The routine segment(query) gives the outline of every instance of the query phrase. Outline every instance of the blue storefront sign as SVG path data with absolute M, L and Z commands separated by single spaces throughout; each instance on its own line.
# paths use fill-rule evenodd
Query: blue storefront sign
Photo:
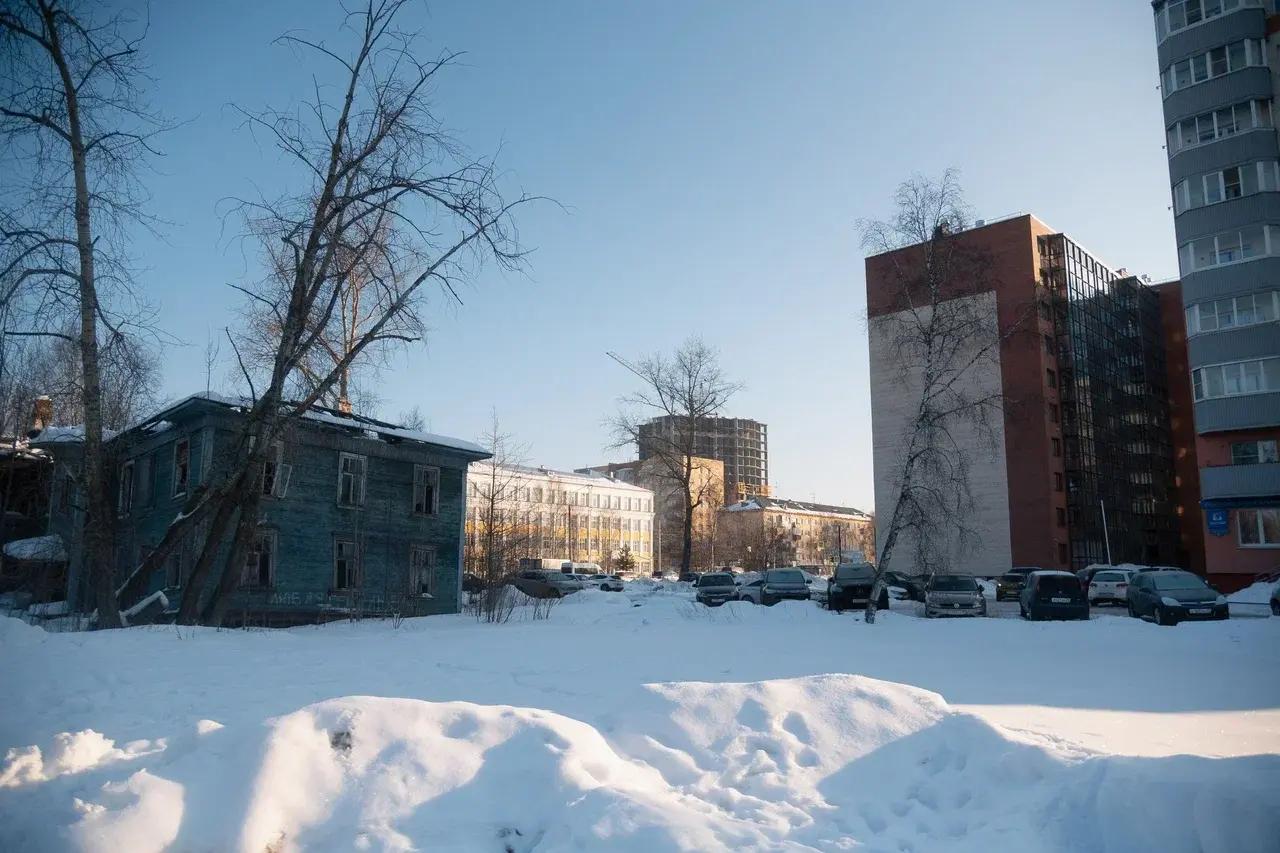
M 1206 509 L 1206 520 L 1209 533 L 1216 536 L 1224 536 L 1228 533 L 1229 525 L 1229 510 L 1225 509 Z

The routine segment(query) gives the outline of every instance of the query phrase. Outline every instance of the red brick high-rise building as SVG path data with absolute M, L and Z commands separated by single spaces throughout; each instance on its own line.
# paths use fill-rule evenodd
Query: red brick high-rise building
M 1019 565 L 1075 570 L 1096 562 L 1197 565 L 1194 537 L 1183 536 L 1179 524 L 1178 466 L 1171 423 L 1171 387 L 1189 388 L 1189 379 L 1170 377 L 1170 369 L 1185 370 L 1185 358 L 1169 357 L 1158 292 L 1135 277 L 1108 268 L 1065 235 L 1027 214 L 936 238 L 961 241 L 987 258 L 981 279 L 950 281 L 946 298 L 970 300 L 979 316 L 990 316 L 990 343 L 999 336 L 998 359 L 985 360 L 967 380 L 978 394 L 1000 394 L 1002 415 L 988 436 L 960 426 L 954 437 L 968 452 L 973 503 L 968 523 L 977 535 L 967 550 L 951 549 L 954 567 L 989 576 Z M 906 363 L 891 339 L 895 316 L 904 309 L 900 270 L 919 261 L 921 245 L 866 258 L 877 517 L 887 520 L 897 497 L 895 478 L 913 405 L 912 378 L 921 365 Z M 898 565 L 910 570 L 912 547 L 898 549 Z M 994 436 L 994 453 L 984 442 Z

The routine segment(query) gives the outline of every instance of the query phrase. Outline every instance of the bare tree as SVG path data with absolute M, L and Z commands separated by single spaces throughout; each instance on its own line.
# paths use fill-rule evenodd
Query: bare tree
M 866 622 L 873 622 L 884 577 L 903 543 L 911 548 L 917 570 L 927 575 L 945 569 L 953 559 L 973 546 L 971 471 L 976 454 L 996 452 L 995 430 L 1004 412 L 999 381 L 990 383 L 989 376 L 999 376 L 999 352 L 1003 337 L 991 302 L 969 295 L 991 289 L 992 261 L 988 253 L 962 235 L 970 220 L 956 173 L 948 171 L 936 182 L 918 176 L 900 185 L 895 196 L 896 213 L 887 221 L 861 223 L 864 247 L 871 254 L 885 253 L 893 300 L 890 312 L 869 320 L 872 349 L 885 353 L 899 368 L 896 387 L 908 413 L 899 447 L 888 464 L 894 465 L 892 505 L 879 509 L 886 526 L 877 532 L 880 544 L 875 586 L 866 612 Z
M 518 495 L 524 481 L 519 472 L 524 450 L 510 434 L 503 432 L 496 412 L 492 414 L 490 426 L 480 442 L 491 452 L 491 459 L 474 465 L 474 474 L 469 476 L 469 562 L 480 588 L 474 599 L 473 607 L 478 619 L 485 622 L 504 622 L 509 618 L 514 605 L 513 590 L 504 581 L 518 558 L 528 552 L 530 536 L 528 518 L 521 514 Z
M 208 534 L 183 591 L 178 621 L 219 624 L 237 585 L 237 568 L 256 530 L 261 495 L 256 487 L 271 443 L 283 428 L 322 401 L 367 352 L 420 340 L 427 290 L 434 285 L 455 299 L 461 284 L 486 260 L 513 270 L 523 263 L 511 212 L 530 197 L 504 200 L 495 163 L 470 157 L 446 134 L 429 101 L 431 90 L 456 54 L 425 62 L 416 56 L 416 34 L 399 29 L 396 20 L 407 0 L 368 0 L 361 10 L 348 15 L 344 33 L 353 42 L 348 49 L 287 34 L 278 42 L 335 65 L 340 84 L 332 101 L 320 84 L 303 106 L 257 113 L 242 111 L 248 126 L 265 135 L 298 170 L 299 192 L 272 199 L 241 200 L 234 208 L 244 216 L 250 234 L 261 242 L 268 274 L 259 283 L 236 287 L 258 313 L 270 315 L 273 339 L 268 363 L 255 366 L 242 345 L 231 339 L 250 399 L 236 460 L 178 524 L 208 513 Z M 380 306 L 344 345 L 342 355 L 303 383 L 305 365 L 312 365 L 353 281 L 362 281 L 363 303 Z M 182 533 L 171 527 L 161 546 Z
M 688 571 L 692 565 L 695 512 L 713 493 L 712 476 L 699 461 L 697 437 L 705 419 L 718 415 L 728 401 L 742 387 L 724 377 L 715 351 L 697 337 L 686 340 L 671 356 L 653 354 L 632 365 L 621 362 L 640 378 L 643 389 L 621 399 L 623 408 L 611 421 L 616 447 L 640 445 L 642 426 L 655 416 L 671 418 L 670 429 L 645 432 L 645 443 L 655 463 L 653 476 L 668 483 L 682 504 L 679 520 L 682 532 L 681 571 Z
M 84 419 L 85 554 L 100 628 L 120 625 L 113 589 L 110 503 L 107 492 L 103 445 L 102 347 L 127 333 L 127 316 L 111 310 L 111 298 L 131 294 L 124 266 L 125 226 L 148 222 L 133 168 L 152 150 L 149 141 L 161 124 L 141 106 L 137 86 L 143 75 L 138 48 L 146 28 L 122 16 L 109 17 L 71 0 L 2 0 L 0 10 L 0 138 L 6 142 L 8 158 L 27 180 L 7 184 L 0 208 L 0 282 L 7 335 L 47 335 L 75 344 L 79 349 L 80 401 Z M 33 328 L 15 330 L 13 305 L 23 301 Z M 71 330 L 62 325 L 74 317 Z

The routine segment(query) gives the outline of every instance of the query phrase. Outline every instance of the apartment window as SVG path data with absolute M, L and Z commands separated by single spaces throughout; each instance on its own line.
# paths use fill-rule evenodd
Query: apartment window
M 1054 472 L 1053 475 L 1054 490 L 1057 492 L 1063 492 L 1063 475 L 1059 472 Z
M 533 487 L 533 496 L 532 500 L 535 502 L 542 502 L 543 498 L 543 493 L 541 487 Z
M 342 452 L 339 456 L 338 495 L 338 505 L 348 507 L 354 507 L 363 506 L 364 500 L 367 460 L 365 456 Z
M 1057 377 L 1055 371 L 1052 369 L 1046 369 L 1046 380 L 1049 388 L 1053 389 L 1057 389 Z
M 409 594 L 413 596 L 430 597 L 434 596 L 435 562 L 435 550 L 423 545 L 411 545 L 409 559 Z
M 1262 0 L 1170 0 L 1163 4 L 1157 4 L 1154 9 L 1156 31 L 1158 39 L 1162 41 L 1170 35 L 1190 26 L 1201 23 L 1242 8 L 1263 6 Z
M 1273 322 L 1280 318 L 1280 291 L 1264 292 L 1206 302 L 1191 306 L 1186 309 L 1187 332 L 1190 335 Z
M 1059 407 L 1055 404 L 1049 404 L 1048 407 L 1050 421 L 1055 424 L 1059 422 Z
M 1231 448 L 1233 465 L 1247 465 L 1280 462 L 1277 447 L 1277 439 L 1240 442 L 1233 442 Z
M 1205 269 L 1248 261 L 1280 252 L 1280 229 L 1272 225 L 1255 225 L 1193 240 L 1179 247 L 1179 260 L 1183 274 Z
M 1056 521 L 1058 527 L 1066 527 L 1066 513 L 1065 508 L 1057 507 L 1055 509 Z
M 1280 188 L 1280 161 L 1266 160 L 1236 166 L 1187 178 L 1173 186 L 1173 200 L 1175 214 L 1228 200 L 1263 192 L 1273 192 Z
M 334 538 L 334 589 L 340 591 L 357 589 L 361 583 L 358 547 L 355 540 L 348 538 Z
M 1208 80 L 1251 66 L 1266 66 L 1265 43 L 1254 39 L 1244 39 L 1194 55 L 1166 67 L 1161 74 L 1162 91 L 1165 98 L 1176 91 L 1181 91 Z
M 1062 453 L 1062 444 L 1060 439 L 1056 437 L 1051 437 L 1051 443 L 1052 453 L 1053 457 L 1061 457 Z
M 1069 558 L 1068 549 L 1066 543 L 1057 543 L 1057 548 L 1058 562 L 1062 564 L 1066 564 Z
M 1167 153 L 1171 156 L 1181 151 L 1207 144 L 1247 131 L 1272 126 L 1270 101 L 1255 99 L 1223 107 L 1181 120 L 1167 129 Z
M 258 532 L 246 552 L 240 580 L 240 588 L 261 589 L 273 587 L 276 549 L 276 531 L 264 530 Z
M 1275 508 L 1237 509 L 1238 540 L 1241 547 L 1280 548 L 1280 509 Z
M 119 475 L 117 509 L 119 515 L 124 516 L 130 513 L 134 495 L 134 462 L 130 460 L 121 464 Z
M 439 487 L 440 469 L 435 467 L 419 465 L 415 465 L 414 474 L 413 513 L 420 515 L 434 515 L 438 513 Z
M 1280 391 L 1280 357 L 1216 365 L 1197 369 L 1192 372 L 1193 393 L 1195 401 L 1267 392 Z
M 174 444 L 173 461 L 173 496 L 179 496 L 185 494 L 188 487 L 190 471 L 190 445 L 188 439 L 180 439 Z
M 1054 346 L 1052 336 L 1045 334 L 1047 335 L 1043 335 L 1044 350 L 1046 354 L 1053 355 L 1054 353 Z

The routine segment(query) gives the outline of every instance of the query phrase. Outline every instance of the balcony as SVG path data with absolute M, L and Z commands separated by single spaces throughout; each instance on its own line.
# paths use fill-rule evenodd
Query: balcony
M 1212 500 L 1269 497 L 1280 495 L 1280 463 L 1264 463 L 1248 465 L 1228 465 L 1202 468 L 1200 472 L 1202 498 L 1206 500 Z

